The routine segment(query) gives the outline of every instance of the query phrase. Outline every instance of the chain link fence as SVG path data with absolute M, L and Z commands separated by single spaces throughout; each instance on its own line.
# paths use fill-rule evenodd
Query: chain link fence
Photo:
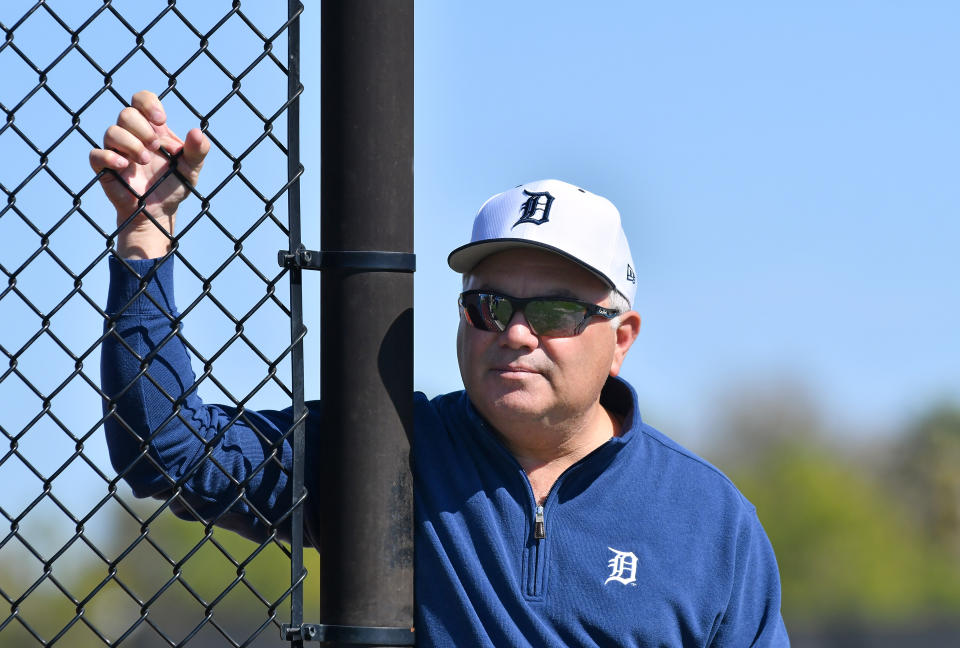
M 100 344 L 113 330 L 104 309 L 108 257 L 116 254 L 114 213 L 87 164 L 87 155 L 136 90 L 150 88 L 161 96 L 172 127 L 181 133 L 198 124 L 213 142 L 199 186 L 181 206 L 174 246 L 179 317 L 172 322 L 193 356 L 197 385 L 205 400 L 233 405 L 241 418 L 247 409 L 284 407 L 292 399 L 291 316 L 300 317 L 289 296 L 287 273 L 276 265 L 276 250 L 294 248 L 287 200 L 300 170 L 295 147 L 288 147 L 288 114 L 299 93 L 297 51 L 287 43 L 302 7 L 295 3 L 188 0 L 3 0 L 0 11 L 0 371 L 0 646 L 281 646 L 280 627 L 298 613 L 302 586 L 291 586 L 292 549 L 273 537 L 259 545 L 214 527 L 216 520 L 183 523 L 168 512 L 175 495 L 165 500 L 137 501 L 110 465 L 102 430 L 112 412 L 99 384 Z M 244 498 L 243 484 L 237 484 L 237 499 Z

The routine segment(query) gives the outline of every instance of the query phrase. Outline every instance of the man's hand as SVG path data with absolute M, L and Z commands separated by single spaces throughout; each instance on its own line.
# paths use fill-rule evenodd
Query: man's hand
M 148 195 L 144 195 L 168 170 L 169 160 L 159 149 L 171 154 L 183 153 L 177 158 L 177 170 L 191 185 L 195 185 L 210 145 L 208 138 L 197 127 L 188 132 L 184 142 L 166 124 L 166 115 L 158 98 L 154 93 L 143 90 L 133 96 L 131 106 L 122 110 L 115 125 L 109 126 L 104 137 L 104 148 L 91 150 L 89 158 L 90 164 L 95 172 L 111 168 L 115 173 L 104 173 L 100 180 L 105 193 L 116 209 L 118 226 L 128 220 L 138 208 L 138 195 L 145 198 L 145 209 L 167 232 L 162 231 L 142 213 L 131 221 L 119 232 L 117 248 L 123 258 L 145 259 L 163 256 L 171 248 L 166 233 L 173 234 L 177 207 L 189 194 L 189 190 L 176 175 L 171 174 Z

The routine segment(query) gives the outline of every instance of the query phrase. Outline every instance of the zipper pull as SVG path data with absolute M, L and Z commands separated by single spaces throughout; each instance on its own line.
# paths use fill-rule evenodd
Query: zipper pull
M 534 537 L 536 539 L 545 539 L 545 530 L 544 511 L 543 506 L 538 505 L 535 514 Z

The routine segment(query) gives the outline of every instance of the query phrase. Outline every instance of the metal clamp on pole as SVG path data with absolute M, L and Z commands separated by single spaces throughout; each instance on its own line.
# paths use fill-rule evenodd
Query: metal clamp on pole
M 281 628 L 281 637 L 285 642 L 294 640 L 324 642 L 368 646 L 400 646 L 409 647 L 415 645 L 415 634 L 413 628 L 401 627 L 375 627 L 310 624 L 304 624 L 296 627 L 284 624 Z
M 307 250 L 302 245 L 292 252 L 281 249 L 278 253 L 278 262 L 281 267 L 289 269 L 350 271 L 355 272 L 395 272 L 414 273 L 416 268 L 415 254 L 411 253 L 386 251 L 321 251 Z

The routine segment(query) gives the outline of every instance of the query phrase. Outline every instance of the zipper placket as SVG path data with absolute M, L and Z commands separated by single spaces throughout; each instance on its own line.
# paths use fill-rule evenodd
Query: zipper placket
M 545 523 L 544 506 L 537 504 L 534 513 L 534 545 L 532 549 L 533 554 L 532 559 L 533 566 L 531 572 L 530 578 L 526 587 L 526 595 L 534 597 L 538 597 L 542 595 L 542 588 L 540 584 L 543 576 L 542 571 L 545 570 Z
M 525 595 L 539 597 L 543 595 L 542 589 L 539 585 L 540 581 L 546 576 L 542 573 L 546 568 L 545 562 L 546 520 L 545 512 L 546 506 L 550 503 L 554 493 L 569 474 L 611 442 L 607 441 L 597 448 L 562 472 L 549 490 L 543 505 L 537 504 L 534 496 L 532 487 L 526 474 L 517 462 L 520 473 L 530 495 L 530 499 L 534 502 L 534 514 L 533 537 L 535 544 L 533 549 L 534 555 L 534 566 L 532 572 L 532 581 L 529 586 L 525 586 Z
M 568 474 L 583 464 L 602 449 L 611 444 L 608 440 L 562 472 L 551 487 L 544 501 L 544 505 L 537 504 L 529 478 L 518 461 L 500 441 L 496 439 L 492 430 L 486 422 L 481 419 L 481 425 L 487 428 L 495 445 L 499 450 L 516 468 L 529 496 L 529 500 L 534 503 L 534 535 L 535 545 L 533 549 L 534 565 L 532 571 L 532 587 L 530 578 L 521 584 L 525 596 L 539 597 L 543 595 L 538 584 L 541 578 L 541 572 L 545 570 L 545 542 L 546 538 L 545 509 L 554 493 Z
M 540 540 L 545 539 L 545 527 L 544 506 L 538 505 L 535 511 L 534 536 L 535 539 Z

